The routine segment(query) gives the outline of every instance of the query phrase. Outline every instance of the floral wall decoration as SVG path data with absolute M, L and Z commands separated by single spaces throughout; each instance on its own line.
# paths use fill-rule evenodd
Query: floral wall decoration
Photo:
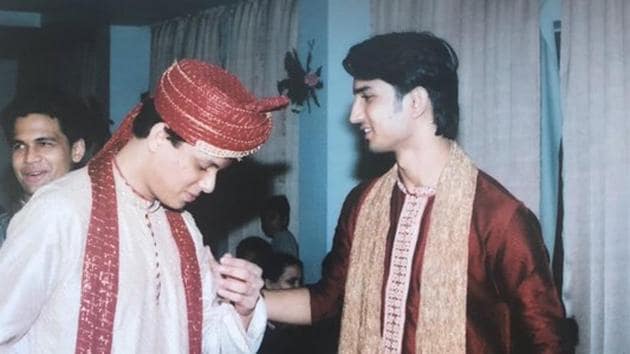
M 288 77 L 278 82 L 277 86 L 279 93 L 287 96 L 291 102 L 291 110 L 296 113 L 302 112 L 305 103 L 310 114 L 311 110 L 311 99 L 315 105 L 320 106 L 316 91 L 324 87 L 320 77 L 321 77 L 322 66 L 319 66 L 315 71 L 311 71 L 312 53 L 315 41 L 311 40 L 307 42 L 309 49 L 306 61 L 306 67 L 304 68 L 295 49 L 287 52 L 285 56 L 284 63 Z

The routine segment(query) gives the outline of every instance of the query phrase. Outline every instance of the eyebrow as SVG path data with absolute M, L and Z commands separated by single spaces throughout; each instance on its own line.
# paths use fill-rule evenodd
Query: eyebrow
M 53 137 L 40 137 L 35 139 L 35 142 L 56 142 L 58 141 L 57 138 Z
M 359 87 L 353 88 L 353 94 L 355 95 L 359 94 L 364 93 L 367 91 L 371 89 L 372 88 L 368 85 L 364 85 Z
M 58 139 L 54 137 L 50 136 L 51 137 L 47 136 L 43 137 L 39 137 L 35 139 L 34 140 L 35 143 L 50 142 L 58 142 Z M 20 143 L 21 144 L 27 144 L 27 142 L 21 139 L 13 138 L 12 140 L 12 144 Z

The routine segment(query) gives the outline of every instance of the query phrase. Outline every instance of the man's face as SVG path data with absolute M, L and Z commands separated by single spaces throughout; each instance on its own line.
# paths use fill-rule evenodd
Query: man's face
M 187 204 L 193 202 L 202 193 L 211 193 L 215 187 L 217 173 L 231 164 L 231 159 L 210 156 L 201 152 L 188 143 L 181 143 L 177 146 L 173 146 L 169 140 L 161 144 L 157 153 L 157 162 L 154 166 L 153 172 L 147 176 L 149 193 L 163 204 L 170 208 L 178 210 L 183 208 Z
M 260 218 L 261 224 L 261 228 L 264 234 L 269 237 L 272 237 L 274 233 L 281 229 L 280 225 L 280 221 L 281 217 L 279 213 L 274 210 L 263 210 Z
M 350 116 L 350 123 L 359 125 L 369 145 L 370 150 L 376 152 L 389 152 L 404 148 L 411 139 L 413 132 L 409 100 L 407 96 L 402 98 L 397 97 L 395 87 L 379 79 L 375 80 L 355 80 L 353 85 L 354 99 Z
M 12 144 L 12 165 L 15 175 L 23 190 L 24 194 L 28 199 L 38 188 L 66 174 L 71 168 L 73 163 L 77 163 L 82 159 L 84 152 L 84 144 L 82 139 L 71 146 L 67 138 L 60 129 L 58 120 L 43 114 L 32 113 L 16 119 Z

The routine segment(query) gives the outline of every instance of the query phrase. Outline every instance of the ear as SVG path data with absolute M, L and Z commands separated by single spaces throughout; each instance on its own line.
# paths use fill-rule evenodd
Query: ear
M 149 132 L 147 139 L 149 150 L 153 152 L 157 151 L 160 146 L 165 143 L 168 143 L 168 135 L 165 129 L 169 126 L 163 122 L 159 122 L 154 125 Z
M 422 117 L 425 113 L 430 107 L 430 102 L 428 93 L 424 87 L 418 86 L 409 92 L 408 94 L 411 100 L 411 106 L 414 118 Z
M 83 158 L 85 154 L 86 150 L 86 145 L 84 139 L 81 138 L 73 143 L 71 147 L 71 159 L 73 163 L 79 163 Z

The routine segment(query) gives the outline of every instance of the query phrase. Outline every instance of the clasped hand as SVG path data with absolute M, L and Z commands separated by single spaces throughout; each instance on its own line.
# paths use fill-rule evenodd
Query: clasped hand
M 262 277 L 262 269 L 256 265 L 248 261 L 234 257 L 229 254 L 225 254 L 218 262 L 213 262 L 212 268 L 217 280 L 217 295 L 225 301 L 232 303 L 236 311 L 243 319 L 246 326 L 247 326 L 260 296 L 261 289 L 264 284 Z

